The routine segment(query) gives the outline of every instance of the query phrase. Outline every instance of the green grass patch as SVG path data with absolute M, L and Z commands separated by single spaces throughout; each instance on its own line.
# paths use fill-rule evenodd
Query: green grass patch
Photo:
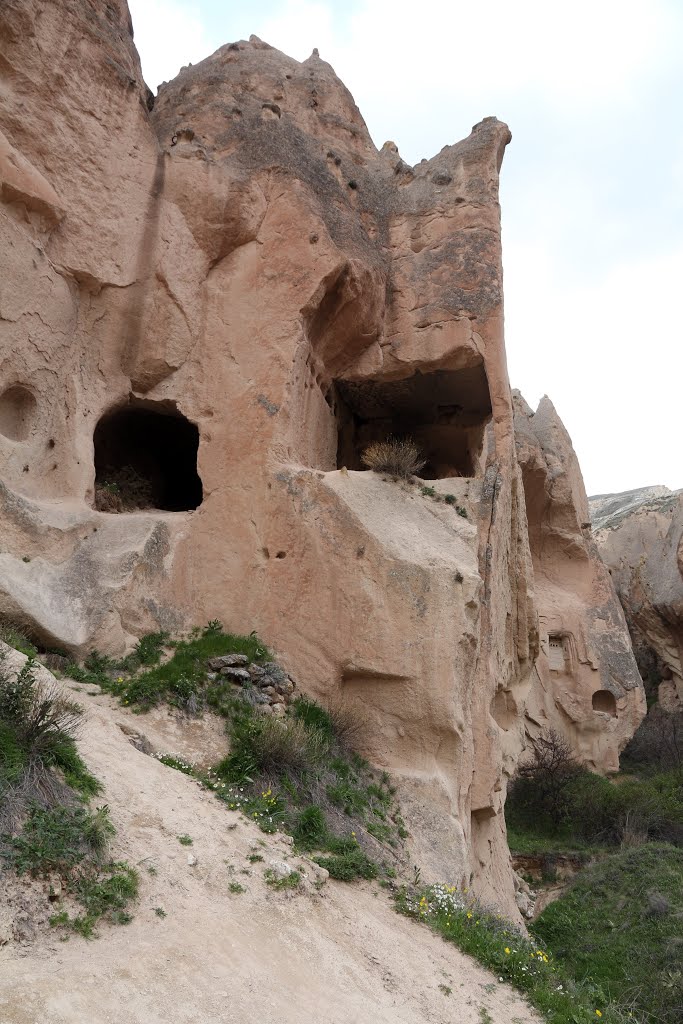
M 37 648 L 31 641 L 27 633 L 20 627 L 3 618 L 0 618 L 0 640 L 30 658 L 34 658 L 38 653 Z
M 48 809 L 33 805 L 20 832 L 15 835 L 4 835 L 0 841 L 0 855 L 6 866 L 15 870 L 18 875 L 28 874 L 32 877 L 60 878 L 64 891 L 82 910 L 74 916 L 65 908 L 52 915 L 50 922 L 53 927 L 61 927 L 89 938 L 96 936 L 98 924 L 104 920 L 114 924 L 130 922 L 129 905 L 138 895 L 138 875 L 128 864 L 108 860 L 105 853 L 114 831 L 106 805 L 93 811 L 80 806 L 56 806 Z
M 199 780 L 232 810 L 240 810 L 265 832 L 287 831 L 294 837 L 297 849 L 344 857 L 365 845 L 365 858 L 374 865 L 373 853 L 392 870 L 387 848 L 398 849 L 407 836 L 388 775 L 375 773 L 364 759 L 348 748 L 349 740 L 359 726 L 350 711 L 330 711 L 304 696 L 297 696 L 282 717 L 262 715 L 258 708 L 259 688 L 248 683 L 237 689 L 226 677 L 208 672 L 209 659 L 234 652 L 245 655 L 251 664 L 272 659 L 270 653 L 256 635 L 242 636 L 226 633 L 217 621 L 200 630 L 195 628 L 188 638 L 175 641 L 162 633 L 142 637 L 134 653 L 119 663 L 94 651 L 72 677 L 97 685 L 117 695 L 124 705 L 141 712 L 163 701 L 195 714 L 207 707 L 225 719 L 230 751 L 214 768 L 204 772 L 174 753 L 155 754 L 162 763 Z M 368 877 L 367 872 L 380 871 L 357 858 L 357 864 L 340 864 L 340 877 Z M 172 649 L 172 656 L 161 662 L 161 651 Z
M 301 880 L 301 874 L 295 870 L 284 876 L 280 876 L 271 868 L 264 871 L 264 878 L 268 885 L 278 890 L 293 890 L 299 887 Z
M 313 858 L 316 863 L 327 870 L 331 878 L 343 881 L 353 881 L 357 879 L 372 879 L 377 877 L 380 872 L 377 864 L 372 860 L 356 845 L 356 848 L 340 853 L 324 856 L 318 855 Z
M 201 710 L 207 701 L 208 659 L 230 653 L 245 654 L 251 661 L 258 662 L 271 658 L 268 650 L 254 633 L 247 636 L 226 633 L 219 622 L 213 621 L 202 629 L 195 628 L 187 638 L 173 640 L 164 632 L 150 633 L 142 637 L 131 654 L 122 659 L 113 659 L 96 651 L 91 652 L 81 666 L 71 663 L 64 672 L 76 681 L 91 685 L 96 685 L 120 698 L 124 704 L 137 711 L 143 711 L 165 702 L 193 713 Z M 163 648 L 173 648 L 173 655 L 161 664 Z M 222 687 L 226 693 L 231 689 L 226 685 Z
M 666 845 L 646 844 L 613 855 L 580 873 L 569 890 L 558 900 L 549 905 L 532 927 L 534 934 L 551 948 L 577 979 L 589 981 L 599 987 L 607 999 L 622 1007 L 625 1013 L 632 1010 L 636 1019 L 647 1024 L 680 1024 L 683 1005 L 683 850 Z
M 576 982 L 545 946 L 531 942 L 500 917 L 488 911 L 471 898 L 468 893 L 447 885 L 434 885 L 423 888 L 402 889 L 394 896 L 396 908 L 399 912 L 422 922 L 472 956 L 494 973 L 496 977 L 509 983 L 519 990 L 550 1024 L 587 1024 L 601 1020 L 606 1024 L 621 1024 L 628 1019 L 619 1009 L 608 1005 L 608 998 L 599 986 L 589 981 Z
M 571 828 L 567 828 L 555 834 L 549 834 L 545 832 L 509 826 L 507 830 L 508 844 L 512 854 L 548 856 L 576 856 L 582 860 L 586 860 L 593 855 L 600 855 L 608 851 L 608 847 L 587 842 L 573 835 Z

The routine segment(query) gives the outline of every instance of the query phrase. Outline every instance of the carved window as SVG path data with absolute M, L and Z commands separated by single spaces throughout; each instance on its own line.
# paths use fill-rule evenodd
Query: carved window
M 550 634 L 548 642 L 548 653 L 549 667 L 551 671 L 560 672 L 568 672 L 570 668 L 569 653 L 565 636 Z

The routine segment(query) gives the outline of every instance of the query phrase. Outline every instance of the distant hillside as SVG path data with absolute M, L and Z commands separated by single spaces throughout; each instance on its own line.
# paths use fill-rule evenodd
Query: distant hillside
M 673 491 L 662 485 L 654 485 L 611 494 L 602 494 L 588 497 L 589 507 L 594 530 L 605 528 L 615 528 L 625 517 L 642 508 L 662 509 L 672 502 L 682 493 L 683 489 Z

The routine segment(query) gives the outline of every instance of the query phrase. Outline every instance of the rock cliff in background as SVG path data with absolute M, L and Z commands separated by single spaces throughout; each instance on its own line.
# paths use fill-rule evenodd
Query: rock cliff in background
M 645 713 L 644 693 L 624 617 L 609 576 L 593 540 L 586 495 L 580 468 L 570 439 L 550 400 L 545 396 L 534 414 L 518 392 L 513 392 L 517 457 L 522 471 L 540 631 L 540 653 L 534 668 L 534 679 L 526 706 L 527 729 L 532 737 L 551 727 L 567 737 L 579 758 L 592 769 L 602 773 L 619 770 L 619 754 L 637 728 Z
M 658 693 L 653 693 L 665 710 L 683 711 L 683 491 L 671 492 L 666 487 L 657 486 L 611 495 L 601 495 L 589 499 L 599 551 L 608 568 L 625 612 L 643 675 L 657 684 Z
M 37 640 L 81 654 L 93 647 L 117 653 L 150 628 L 178 629 L 217 617 L 236 632 L 258 630 L 307 692 L 360 712 L 363 752 L 402 780 L 402 798 L 423 875 L 473 883 L 481 894 L 515 913 L 502 809 L 507 781 L 524 743 L 523 713 L 539 645 L 532 565 L 504 351 L 498 175 L 509 131 L 493 117 L 483 120 L 468 138 L 411 169 L 390 142 L 377 151 L 351 96 L 317 52 L 300 64 L 257 39 L 228 45 L 161 88 L 154 105 L 142 80 L 125 2 L 8 0 L 0 13 L 0 231 L 0 497 L 5 528 L 0 556 L 0 612 L 24 623 Z M 567 650 L 583 680 L 564 710 L 574 736 L 588 728 L 590 757 L 604 768 L 634 713 L 627 647 L 606 635 L 624 628 L 579 533 L 559 523 L 548 528 L 548 544 L 583 593 L 564 618 L 541 549 L 535 551 L 550 628 L 577 639 Z M 427 492 L 363 471 L 360 455 L 367 444 L 393 433 L 413 435 L 425 452 Z M 588 715 L 590 688 L 615 696 L 622 718 L 616 725 L 606 711 Z M 536 436 L 526 457 L 533 486 L 553 458 Z M 576 516 L 570 486 L 551 500 L 559 518 Z M 590 644 L 599 632 L 609 653 L 606 669 Z M 542 514 L 546 509 L 527 488 L 526 506 Z M 536 702 L 551 722 L 554 698 Z

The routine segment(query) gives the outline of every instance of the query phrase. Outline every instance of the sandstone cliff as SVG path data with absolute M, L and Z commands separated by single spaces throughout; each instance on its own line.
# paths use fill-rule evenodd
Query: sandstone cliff
M 516 454 L 522 470 L 540 630 L 540 652 L 533 671 L 533 681 L 526 705 L 527 729 L 532 737 L 551 727 L 567 737 L 579 758 L 593 770 L 603 773 L 619 770 L 619 753 L 634 733 L 645 713 L 645 697 L 624 617 L 609 576 L 593 539 L 586 495 L 580 468 L 570 439 L 550 400 L 545 396 L 534 414 L 519 393 L 514 391 Z
M 611 495 L 601 495 L 589 499 L 596 531 L 596 540 L 603 559 L 609 570 L 624 610 L 644 675 L 651 669 L 659 683 L 657 696 L 665 710 L 683 711 L 683 491 L 673 492 L 664 487 L 657 486 Z
M 349 706 L 363 717 L 362 751 L 401 780 L 415 858 L 427 875 L 468 883 L 515 914 L 502 810 L 506 784 L 524 744 L 524 707 L 532 685 L 534 727 L 561 720 L 590 764 L 607 770 L 638 715 L 640 694 L 619 611 L 583 530 L 585 498 L 575 464 L 556 479 L 557 456 L 538 412 L 517 453 L 504 349 L 498 176 L 509 130 L 488 117 L 466 139 L 411 168 L 390 142 L 377 151 L 350 94 L 317 52 L 300 64 L 257 39 L 231 43 L 161 88 L 154 104 L 142 80 L 125 0 L 103 6 L 84 0 L 9 0 L 0 12 L 3 88 L 0 101 L 0 461 L 4 536 L 0 561 L 0 612 L 24 623 L 36 639 L 81 655 L 93 647 L 118 653 L 149 628 L 178 629 L 217 617 L 237 632 L 259 631 L 308 693 Z M 361 451 L 389 433 L 412 435 L 425 451 L 427 493 L 362 470 Z M 539 639 L 533 577 L 545 619 L 543 638 L 561 637 L 571 671 L 534 670 Z M 595 691 L 613 696 L 617 709 L 590 706 Z

